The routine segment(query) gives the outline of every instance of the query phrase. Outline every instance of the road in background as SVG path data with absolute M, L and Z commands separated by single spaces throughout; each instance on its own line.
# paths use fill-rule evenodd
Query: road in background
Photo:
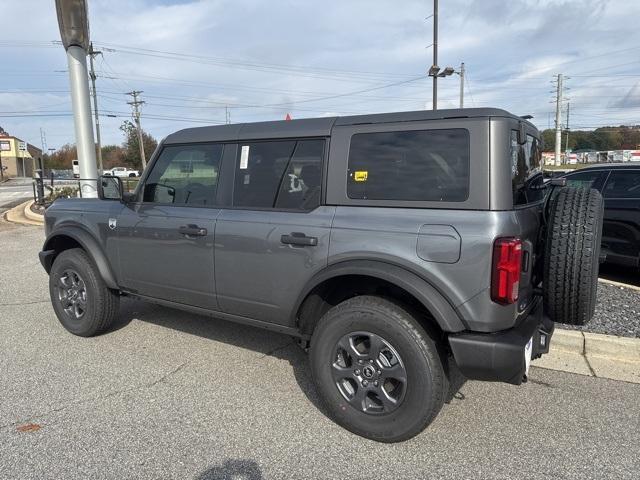
M 2 223 L 0 227 L 0 460 L 0 478 L 248 478 L 531 478 L 638 478 L 640 441 L 640 385 L 533 368 L 529 383 L 519 386 L 468 381 L 425 432 L 406 443 L 387 445 L 362 439 L 333 424 L 324 414 L 313 387 L 305 355 L 288 336 L 125 299 L 121 307 L 121 320 L 112 332 L 88 340 L 68 334 L 57 321 L 50 304 L 46 276 L 36 257 L 43 240 L 43 229 Z
M 32 178 L 13 178 L 3 183 L 0 183 L 0 213 L 20 203 L 33 198 Z

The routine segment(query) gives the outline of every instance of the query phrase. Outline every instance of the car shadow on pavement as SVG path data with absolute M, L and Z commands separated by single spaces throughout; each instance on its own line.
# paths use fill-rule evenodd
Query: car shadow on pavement
M 134 320 L 138 320 L 215 341 L 220 342 L 261 353 L 263 358 L 268 356 L 287 361 L 291 365 L 294 377 L 299 387 L 310 402 L 326 417 L 331 417 L 317 393 L 312 378 L 307 355 L 297 344 L 296 339 L 286 335 L 217 318 L 190 313 L 125 297 L 121 303 L 119 321 L 113 326 L 112 331 L 119 330 Z M 454 399 L 465 400 L 460 391 L 466 380 L 455 366 L 445 361 L 444 363 L 449 383 L 449 389 L 445 396 L 445 404 Z
M 236 323 L 213 317 L 205 316 L 153 304 L 130 298 L 124 298 L 121 303 L 119 319 L 110 330 L 111 332 L 119 330 L 135 320 L 141 321 L 219 342 L 258 352 L 264 357 L 272 357 L 286 361 L 291 365 L 295 380 L 309 401 L 324 415 L 330 417 L 317 393 L 312 378 L 306 353 L 298 346 L 295 338 L 287 335 L 251 326 Z
M 197 476 L 194 480 L 260 480 L 264 478 L 258 465 L 254 460 L 238 459 L 231 459 L 226 461 L 221 465 L 214 466 L 206 470 Z

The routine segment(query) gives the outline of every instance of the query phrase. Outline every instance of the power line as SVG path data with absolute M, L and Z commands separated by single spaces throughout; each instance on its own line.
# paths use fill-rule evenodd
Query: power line
M 96 42 L 103 46 L 105 50 L 127 54 L 148 56 L 186 62 L 262 71 L 268 71 L 285 72 L 297 75 L 314 77 L 318 76 L 331 77 L 338 79 L 358 79 L 372 81 L 406 77 L 408 74 L 397 74 L 386 72 L 376 72 L 338 69 L 323 67 L 314 67 L 306 65 L 298 65 L 271 63 L 200 55 L 188 54 L 183 53 L 133 47 L 103 42 Z

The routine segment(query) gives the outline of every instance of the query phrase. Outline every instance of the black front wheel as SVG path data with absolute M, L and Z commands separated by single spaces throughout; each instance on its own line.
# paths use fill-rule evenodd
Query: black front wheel
M 71 249 L 58 254 L 51 268 L 49 280 L 50 296 L 54 310 L 61 324 L 70 332 L 76 335 L 87 337 L 101 333 L 107 329 L 117 317 L 119 305 L 119 297 L 118 293 L 108 288 L 102 279 L 96 267 L 83 249 Z
M 361 296 L 347 300 L 328 311 L 319 322 L 311 341 L 310 359 L 313 376 L 319 393 L 333 419 L 344 428 L 364 437 L 383 442 L 396 442 L 406 440 L 420 433 L 435 417 L 443 405 L 446 387 L 446 380 L 442 363 L 435 343 L 407 308 L 386 299 L 373 296 Z

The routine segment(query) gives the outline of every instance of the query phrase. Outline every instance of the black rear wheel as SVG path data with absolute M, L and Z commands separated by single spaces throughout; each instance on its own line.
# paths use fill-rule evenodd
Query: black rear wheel
M 361 436 L 383 442 L 396 442 L 406 440 L 420 433 L 436 416 L 444 402 L 446 380 L 440 356 L 434 341 L 421 326 L 408 308 L 383 298 L 372 296 L 360 296 L 345 301 L 328 311 L 319 322 L 311 340 L 310 361 L 316 387 L 332 418 L 343 427 Z

